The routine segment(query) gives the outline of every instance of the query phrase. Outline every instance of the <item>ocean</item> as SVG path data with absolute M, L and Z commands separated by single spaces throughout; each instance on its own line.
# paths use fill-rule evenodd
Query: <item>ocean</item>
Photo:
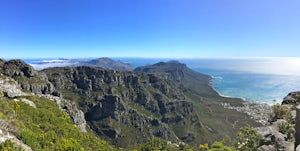
M 289 92 L 300 90 L 300 58 L 224 58 L 216 58 L 214 59 L 208 58 L 202 59 L 175 59 L 188 65 L 187 66 L 196 71 L 202 73 L 212 76 L 212 85 L 221 95 L 242 98 L 248 101 L 252 102 L 273 104 L 275 103 L 280 103 Z M 25 59 L 25 62 L 29 63 L 38 69 L 46 67 L 71 65 L 74 61 L 75 64 L 78 60 L 74 59 L 70 60 L 66 59 Z M 146 65 L 153 64 L 162 61 L 168 61 L 172 59 L 158 59 L 136 58 L 112 58 L 129 63 L 136 67 Z
M 281 103 L 284 97 L 290 92 L 300 90 L 300 58 L 253 58 L 249 59 L 210 59 L 195 61 L 192 63 L 187 62 L 191 68 L 199 72 L 211 75 L 213 79 L 212 82 L 213 87 L 221 94 L 225 96 L 239 97 L 251 102 L 265 103 L 272 104 L 277 103 Z

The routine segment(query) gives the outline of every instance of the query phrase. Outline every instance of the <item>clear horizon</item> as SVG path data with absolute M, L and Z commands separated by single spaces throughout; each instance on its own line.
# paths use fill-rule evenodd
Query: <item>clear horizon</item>
M 30 0 L 26 1 L 20 0 L 2 0 L 0 4 L 0 48 L 1 58 L 77 58 L 108 57 L 155 58 L 236 58 L 259 57 L 300 57 L 300 19 L 300 0 L 266 0 L 262 1 L 258 0 L 245 1 L 235 0 L 222 1 L 174 0 L 155 0 L 151 1 L 143 0 L 133 0 L 123 1 L 119 0 L 109 1 L 102 1 L 56 0 L 48 1 Z

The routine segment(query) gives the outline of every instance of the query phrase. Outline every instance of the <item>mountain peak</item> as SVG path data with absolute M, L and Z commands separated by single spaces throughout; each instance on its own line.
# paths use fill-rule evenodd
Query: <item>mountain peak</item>
M 89 61 L 87 61 L 83 63 L 82 64 L 82 65 L 91 66 L 95 66 L 104 68 L 108 69 L 121 70 L 126 70 L 130 71 L 133 70 L 133 66 L 130 65 L 130 64 L 122 62 L 123 61 L 117 60 L 117 61 L 107 57 L 103 57 L 103 58 L 94 59 Z
M 171 60 L 167 62 L 160 62 L 153 65 L 154 66 L 186 66 L 186 65 L 176 60 Z
M 23 75 L 27 77 L 32 77 L 36 75 L 37 73 L 32 66 L 31 66 L 27 64 L 23 61 L 19 59 L 14 59 L 16 60 L 10 60 L 6 62 L 4 62 L 3 66 L 4 74 L 11 77 L 16 76 L 23 76 Z M 2 60 L 1 61 L 2 63 Z

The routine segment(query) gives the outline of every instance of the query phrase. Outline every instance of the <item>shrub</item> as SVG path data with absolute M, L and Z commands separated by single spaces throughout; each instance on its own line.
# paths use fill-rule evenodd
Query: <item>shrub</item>
M 139 145 L 132 150 L 133 151 L 166 151 L 193 151 L 194 149 L 182 143 L 178 145 L 174 145 L 168 142 L 167 141 L 160 138 L 154 138 L 149 140 L 144 144 Z
M 272 120 L 281 119 L 285 119 L 283 118 L 289 119 L 291 116 L 291 112 L 289 108 L 285 106 L 278 104 L 274 104 L 272 108 L 273 112 L 271 116 Z
M 242 128 L 241 128 L 238 133 L 236 139 L 235 143 L 235 147 L 239 150 L 246 151 L 251 151 L 256 150 L 262 137 L 261 135 L 257 133 L 257 132 L 254 128 L 247 126 Z
M 32 96 L 27 98 L 34 102 L 38 108 L 33 108 L 27 104 L 20 102 L 17 103 L 9 99 L 0 101 L 0 106 L 1 112 L 6 119 L 9 117 L 11 112 L 16 113 L 14 119 L 17 124 L 16 125 L 19 131 L 15 135 L 34 150 L 103 150 L 108 151 L 113 150 L 117 150 L 110 145 L 106 142 L 97 137 L 93 134 L 88 132 L 86 133 L 81 133 L 77 127 L 68 115 L 64 112 L 59 109 L 55 102 L 48 100 L 48 99 Z
M 208 145 L 209 144 L 201 144 L 199 147 L 200 150 L 203 151 L 236 151 L 236 149 L 232 146 L 227 146 L 223 144 L 223 141 L 218 141 L 214 142 L 211 146 L 210 148 Z
M 6 140 L 6 141 L 0 144 L 0 150 L 3 151 L 23 151 L 24 149 L 22 147 L 15 144 L 10 140 Z
M 287 135 L 287 139 L 290 141 L 294 141 L 294 124 L 291 124 L 287 122 L 283 121 L 283 122 L 278 123 L 277 128 L 278 126 L 279 132 L 280 132 Z

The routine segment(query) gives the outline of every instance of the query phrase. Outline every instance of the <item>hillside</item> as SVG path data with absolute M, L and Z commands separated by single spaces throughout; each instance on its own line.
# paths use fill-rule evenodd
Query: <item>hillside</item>
M 94 134 L 85 130 L 85 123 L 80 120 L 81 112 L 77 109 L 76 105 L 67 100 L 49 95 L 31 93 L 31 92 L 21 88 L 20 84 L 12 78 L 7 75 L 7 68 L 1 69 L 0 78 L 0 150 L 23 150 L 27 151 L 34 150 L 108 150 L 118 150 L 111 145 L 110 145 L 105 141 L 101 139 Z M 21 67 L 18 73 L 13 76 L 25 75 L 29 75 L 26 64 L 21 61 L 12 61 L 15 63 L 24 64 L 26 68 Z M 11 65 L 12 62 L 7 62 L 4 66 Z
M 238 129 L 242 126 L 249 125 L 255 126 L 259 124 L 252 120 L 248 115 L 232 110 L 223 108 L 219 103 L 226 102 L 235 105 L 243 103 L 241 99 L 225 98 L 220 96 L 210 87 L 210 76 L 201 74 L 190 69 L 183 64 L 174 61 L 138 68 L 134 71 L 119 71 L 87 66 L 50 68 L 40 71 L 36 71 L 30 66 L 19 60 L 12 60 L 6 62 L 0 63 L 2 76 L 14 79 L 25 93 L 32 92 L 46 99 L 52 99 L 62 111 L 66 112 L 81 132 L 92 132 L 117 146 L 122 147 L 130 148 L 139 143 L 143 143 L 151 138 L 156 137 L 171 141 L 175 143 L 184 142 L 193 146 L 197 146 L 201 143 L 213 142 L 228 135 L 233 137 Z M 35 98 L 28 98 L 31 100 L 40 100 Z
M 125 146 L 136 143 L 143 142 L 153 136 L 158 137 L 177 142 L 182 141 L 190 144 L 197 145 L 201 142 L 211 142 L 227 135 L 234 136 L 239 127 L 247 125 L 260 125 L 250 119 L 248 115 L 232 110 L 223 108 L 220 104 L 222 102 L 230 102 L 234 104 L 240 104 L 243 100 L 221 97 L 210 87 L 210 77 L 196 72 L 188 68 L 183 64 L 176 62 L 169 62 L 167 63 L 159 63 L 152 66 L 138 68 L 133 72 L 108 70 L 92 67 L 60 68 L 51 68 L 43 71 L 48 75 L 50 81 L 57 90 L 61 92 L 63 96 L 74 101 L 78 102 L 79 106 L 85 113 L 88 123 L 91 127 L 98 135 L 103 136 L 103 135 L 117 146 Z
M 131 71 L 135 68 L 134 67 L 127 63 L 125 63 L 119 60 L 115 60 L 108 58 L 97 58 L 99 59 L 95 59 L 87 61 L 83 61 L 76 64 L 76 66 L 88 66 L 101 67 L 107 69 L 120 70 Z

